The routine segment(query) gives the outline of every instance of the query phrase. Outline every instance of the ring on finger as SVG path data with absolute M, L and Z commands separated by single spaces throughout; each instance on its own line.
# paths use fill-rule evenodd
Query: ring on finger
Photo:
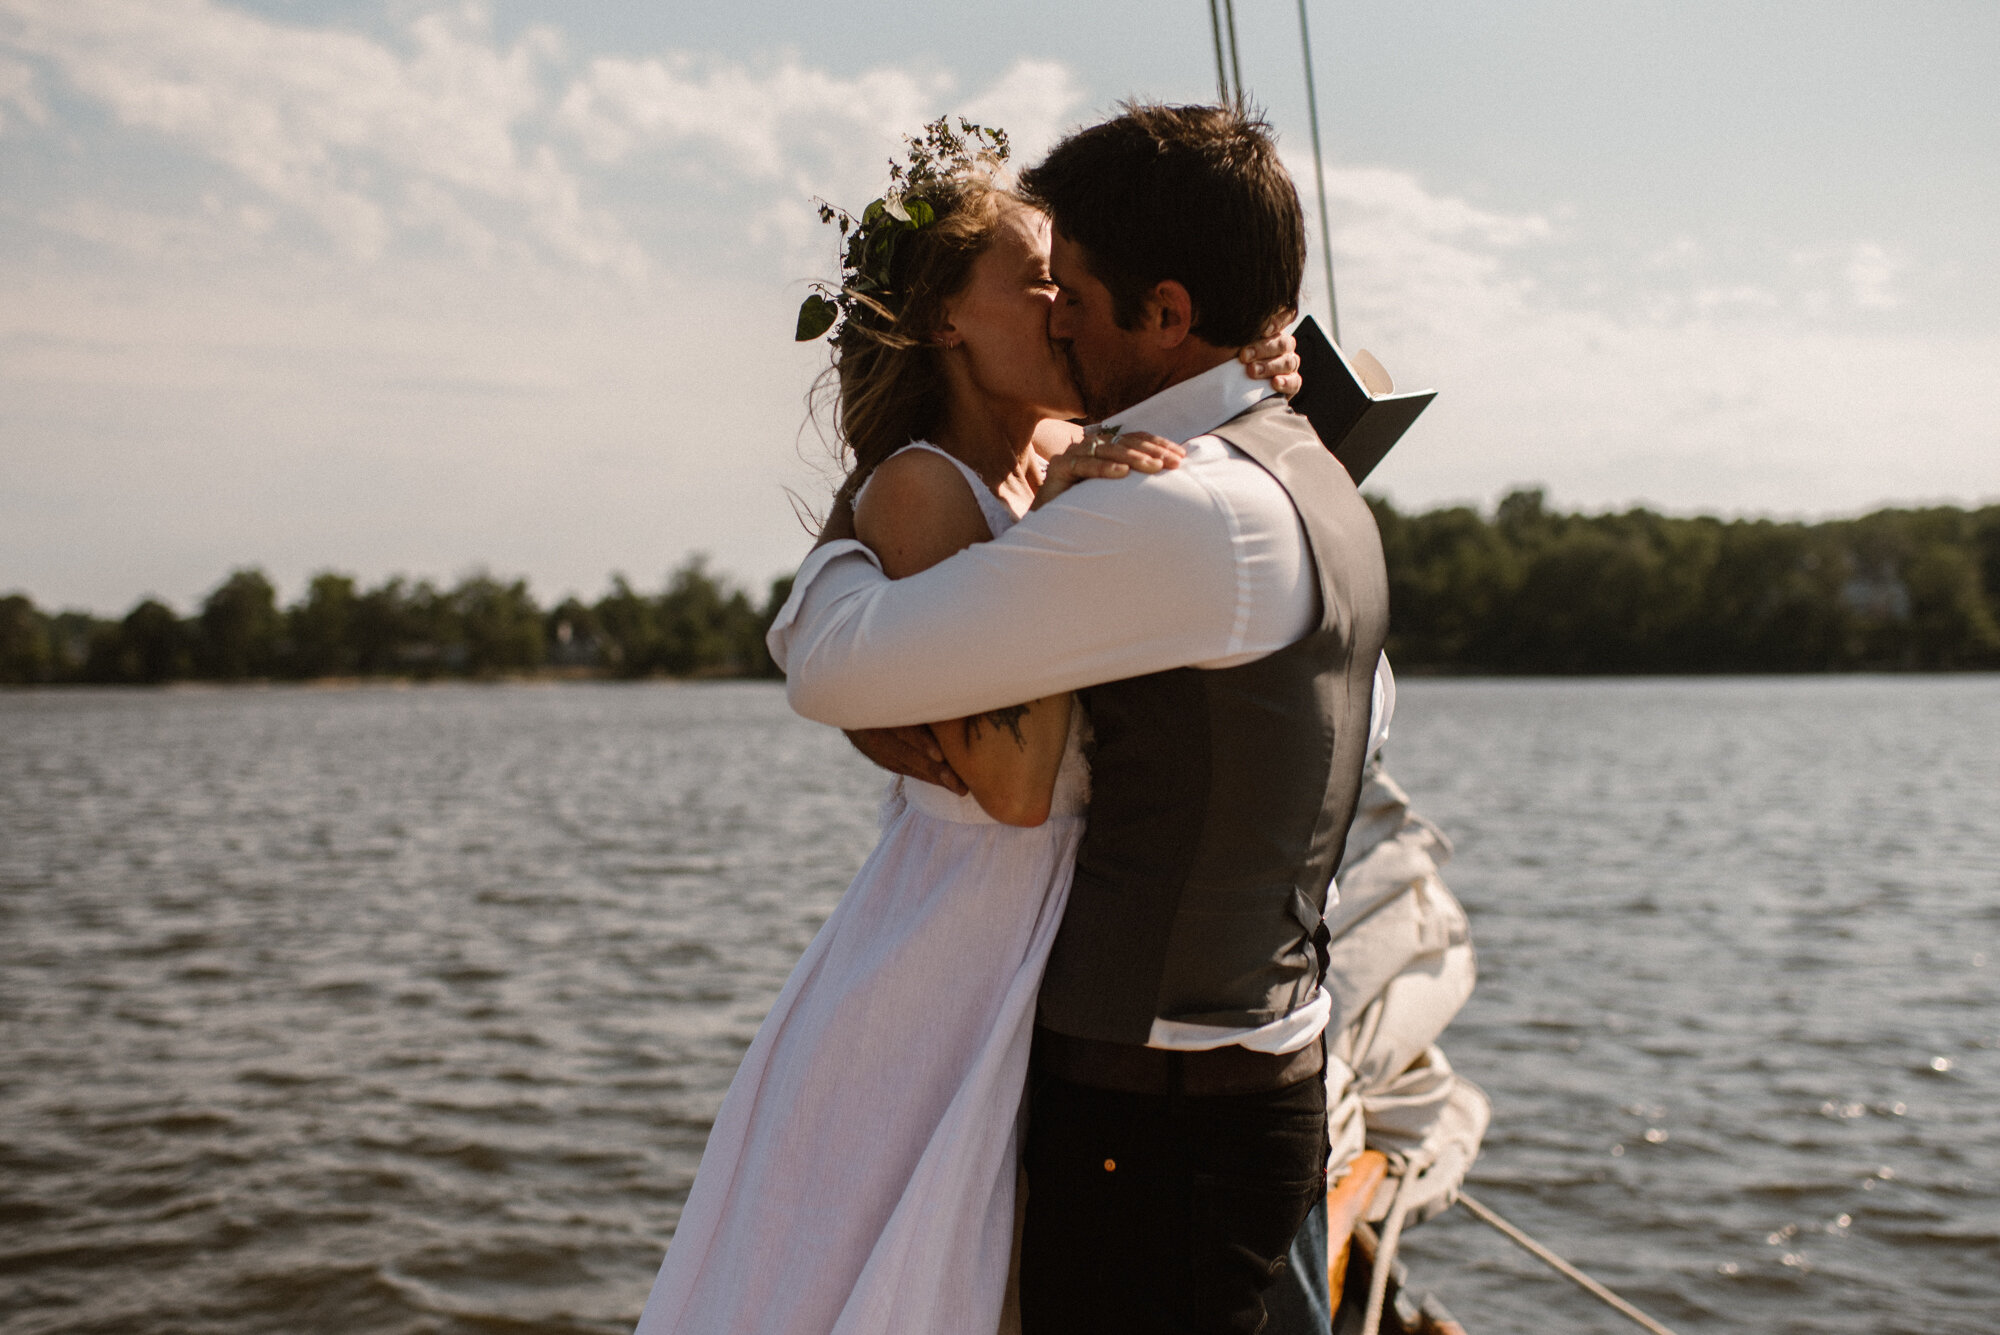
M 1095 458 L 1101 438 L 1098 435 L 1094 434 L 1090 437 L 1088 453 L 1088 457 Z

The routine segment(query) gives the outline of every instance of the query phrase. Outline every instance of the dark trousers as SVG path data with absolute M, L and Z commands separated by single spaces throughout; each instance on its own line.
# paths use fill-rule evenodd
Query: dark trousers
M 1291 1245 L 1286 1266 L 1265 1296 L 1269 1319 L 1263 1335 L 1328 1335 L 1332 1324 L 1331 1295 L 1328 1273 L 1328 1222 L 1325 1198 L 1321 1198 L 1310 1212 Z
M 1024 1335 L 1256 1335 L 1266 1323 L 1263 1293 L 1286 1264 L 1288 1251 L 1313 1204 L 1323 1199 L 1326 1146 L 1325 1087 L 1319 1075 L 1270 1092 L 1204 1097 L 1099 1090 L 1039 1073 L 1031 1079 L 1029 1130 L 1024 1156 L 1028 1193 L 1021 1257 L 1021 1308 Z

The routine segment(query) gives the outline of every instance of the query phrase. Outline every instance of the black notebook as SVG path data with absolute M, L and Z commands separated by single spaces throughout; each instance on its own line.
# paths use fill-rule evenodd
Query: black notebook
M 1292 330 L 1301 362 L 1302 390 L 1290 399 L 1291 408 L 1307 417 L 1324 444 L 1347 469 L 1357 485 L 1364 480 L 1435 397 L 1435 391 L 1371 394 L 1356 370 L 1309 315 Z

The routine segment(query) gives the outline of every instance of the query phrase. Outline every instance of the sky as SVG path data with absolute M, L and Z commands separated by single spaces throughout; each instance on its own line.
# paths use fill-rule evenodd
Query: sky
M 291 598 L 311 573 L 526 576 L 543 600 L 600 594 L 614 571 L 651 588 L 692 552 L 751 586 L 791 569 L 810 542 L 794 507 L 823 501 L 832 454 L 805 409 L 826 349 L 790 341 L 806 281 L 835 273 L 833 237 L 813 216 L 815 195 L 855 208 L 879 193 L 901 135 L 948 111 L 1008 128 L 1023 163 L 1127 97 L 1211 100 L 1215 86 L 1207 7 L 1198 0 L 691 3 L 366 0 L 0 0 L 0 590 L 112 615 L 150 593 L 188 610 L 232 568 L 260 565 Z M 1491 503 L 1514 486 L 1542 485 L 1560 507 L 1825 517 L 1889 504 L 2000 500 L 2000 7 L 1981 0 L 1624 0 L 1428 0 L 1420 5 L 1310 0 L 1343 341 L 1375 351 L 1405 388 L 1437 388 L 1440 398 L 1370 482 L 1402 508 Z M 1236 0 L 1243 70 L 1317 219 L 1295 0 Z M 1326 310 L 1316 250 L 1305 307 Z

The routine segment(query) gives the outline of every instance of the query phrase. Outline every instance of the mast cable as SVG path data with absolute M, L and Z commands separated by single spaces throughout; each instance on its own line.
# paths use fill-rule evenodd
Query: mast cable
M 1227 105 L 1231 100 L 1227 75 L 1224 63 L 1222 29 L 1218 0 L 1209 0 L 1216 66 L 1218 97 L 1218 105 Z
M 1333 256 L 1319 117 L 1317 109 L 1314 69 L 1308 27 L 1306 0 L 1298 0 L 1298 10 L 1312 140 L 1327 294 L 1328 335 L 1337 346 L 1341 342 L 1335 289 Z
M 1655 1335 L 1675 1335 L 1672 1331 L 1566 1261 L 1461 1189 L 1458 1199 L 1475 1217 L 1490 1225 L 1516 1244 L 1601 1301 Z
M 1239 50 L 1234 10 L 1234 0 L 1223 0 L 1229 40 L 1229 57 L 1235 93 L 1235 100 L 1239 106 L 1243 105 L 1245 97 L 1243 81 L 1240 67 Z

